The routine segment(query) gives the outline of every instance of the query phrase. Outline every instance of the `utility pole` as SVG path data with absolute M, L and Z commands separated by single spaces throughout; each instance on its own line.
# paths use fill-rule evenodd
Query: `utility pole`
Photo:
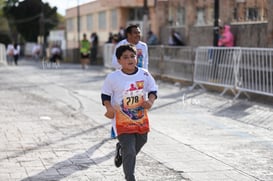
M 46 52 L 45 49 L 46 49 L 45 44 L 45 26 L 44 22 L 45 24 L 44 13 L 44 6 L 42 1 L 41 4 L 41 8 L 40 23 L 40 37 L 38 41 L 41 45 L 42 43 L 42 50 L 41 55 L 44 59 L 45 53 Z
M 147 42 L 145 41 L 147 41 L 148 25 L 148 9 L 147 0 L 144 0 L 143 9 L 144 12 L 143 15 L 144 13 L 143 18 L 143 31 L 142 29 L 143 35 L 143 41 Z
M 79 0 L 77 0 L 77 31 L 78 39 L 77 37 L 78 41 L 77 39 L 78 45 L 78 53 L 77 56 L 79 61 L 80 59 L 80 48 L 81 44 L 80 35 L 80 11 Z
M 214 26 L 213 30 L 214 34 L 213 39 L 213 46 L 218 46 L 219 29 L 219 0 L 214 0 Z

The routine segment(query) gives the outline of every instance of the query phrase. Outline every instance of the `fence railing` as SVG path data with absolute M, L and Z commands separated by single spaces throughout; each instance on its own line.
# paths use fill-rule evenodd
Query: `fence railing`
M 180 48 L 182 47 L 167 46 L 161 45 L 163 46 L 149 46 L 149 71 L 155 75 L 161 77 L 165 77 L 188 81 L 193 82 L 194 58 L 194 48 L 190 47 L 186 47 Z M 105 44 L 103 48 L 103 56 L 104 66 L 110 68 L 112 67 L 112 57 L 114 49 L 114 44 Z
M 235 99 L 242 93 L 248 96 L 247 93 L 251 93 L 262 94 L 266 95 L 273 96 L 273 49 L 257 48 L 246 48 L 236 47 L 232 48 L 210 47 L 199 47 L 196 51 L 195 62 L 194 81 L 194 86 L 200 85 L 202 88 L 202 85 L 210 85 L 219 86 L 224 88 L 223 95 L 227 90 L 231 90 L 235 94 Z
M 241 53 L 237 68 L 237 78 L 238 76 L 237 87 L 238 93 L 236 97 L 242 92 L 249 92 L 266 95 L 273 96 L 273 49 L 257 48 L 241 48 Z
M 194 76 L 194 83 L 193 87 L 199 85 L 202 87 L 203 84 L 223 87 L 225 88 L 222 94 L 224 94 L 227 90 L 231 90 L 235 95 L 235 88 L 237 84 L 236 73 L 237 69 L 236 69 L 238 62 L 238 56 L 240 56 L 240 48 L 230 48 L 200 47 L 196 49 L 195 61 Z
M 179 80 L 183 80 L 192 82 L 193 80 L 194 62 L 195 49 L 191 47 L 183 47 L 167 46 L 161 45 L 163 46 L 149 46 L 149 71 L 153 73 L 154 74 L 159 75 L 162 77 L 166 77 L 175 79 Z

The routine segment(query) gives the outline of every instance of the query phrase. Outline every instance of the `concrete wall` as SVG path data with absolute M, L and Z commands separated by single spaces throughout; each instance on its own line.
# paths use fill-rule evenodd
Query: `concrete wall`
M 262 47 L 266 48 L 270 47 L 270 41 L 268 41 L 268 37 L 263 35 L 266 35 L 268 30 L 268 23 L 258 23 L 256 24 L 232 24 L 231 26 L 231 30 L 234 35 L 235 39 L 235 44 L 236 46 L 245 47 Z M 213 27 L 211 26 L 192 26 L 194 27 L 190 27 L 188 33 L 188 37 L 184 36 L 185 41 L 187 45 L 195 47 L 200 46 L 212 46 L 213 44 Z M 167 27 L 163 27 L 165 28 L 162 28 L 160 33 L 160 37 L 162 41 L 162 44 L 167 44 L 171 28 Z M 183 27 L 179 28 L 175 28 L 176 31 L 180 32 L 181 35 L 185 35 L 186 29 Z

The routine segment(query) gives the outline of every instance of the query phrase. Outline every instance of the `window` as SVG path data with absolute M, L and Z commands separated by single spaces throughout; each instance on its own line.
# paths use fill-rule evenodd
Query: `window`
M 93 29 L 93 15 L 89 14 L 88 16 L 87 14 L 87 18 L 86 20 L 87 22 L 86 21 L 87 29 L 88 31 L 92 31 Z
M 178 7 L 176 13 L 176 21 L 175 22 L 177 26 L 181 26 L 185 24 L 185 9 L 180 7 Z
M 207 9 L 207 13 L 206 20 L 207 24 L 213 25 L 214 23 L 214 9 L 212 7 L 208 7 Z
M 200 25 L 198 26 L 202 25 L 205 25 L 204 10 L 203 8 L 198 8 L 197 11 L 197 16 L 196 25 Z
M 143 20 L 143 13 L 144 15 L 143 10 L 143 8 L 129 8 L 129 16 L 128 20 L 131 21 L 136 21 L 136 20 L 138 21 Z
M 99 29 L 101 30 L 105 30 L 107 26 L 105 25 L 107 25 L 106 16 L 106 12 L 104 11 L 105 12 L 100 12 L 99 15 Z
M 183 7 L 179 6 L 170 5 L 169 8 L 168 21 L 170 26 L 183 26 L 185 23 L 185 9 Z
M 118 20 L 117 15 L 117 10 L 112 10 L 111 13 L 111 28 L 114 29 L 118 29 L 118 25 L 117 18 Z
M 258 14 L 258 9 L 256 8 L 248 8 L 247 11 L 247 20 L 255 21 L 258 20 L 259 17 L 258 16 L 259 12 Z
M 235 6 L 232 13 L 233 15 L 233 22 L 256 21 L 265 21 L 268 19 L 267 6 L 267 1 L 242 1 L 236 0 L 236 3 L 235 1 L 234 5 Z
M 80 32 L 85 30 L 85 26 L 86 24 L 84 20 L 85 20 L 84 17 L 80 17 Z
M 67 25 L 67 31 L 73 31 L 74 28 L 73 19 L 68 19 L 67 22 L 66 27 Z

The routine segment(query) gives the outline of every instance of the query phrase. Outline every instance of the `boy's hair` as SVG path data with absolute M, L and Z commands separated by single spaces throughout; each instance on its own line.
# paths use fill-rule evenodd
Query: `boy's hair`
M 116 55 L 117 59 L 121 59 L 120 58 L 124 52 L 128 50 L 132 52 L 136 55 L 137 51 L 135 46 L 131 44 L 127 44 L 119 46 L 116 50 Z
M 125 32 L 126 36 L 128 33 L 132 33 L 132 29 L 135 28 L 139 28 L 139 25 L 135 24 L 132 24 L 128 26 L 125 31 L 126 33 Z

